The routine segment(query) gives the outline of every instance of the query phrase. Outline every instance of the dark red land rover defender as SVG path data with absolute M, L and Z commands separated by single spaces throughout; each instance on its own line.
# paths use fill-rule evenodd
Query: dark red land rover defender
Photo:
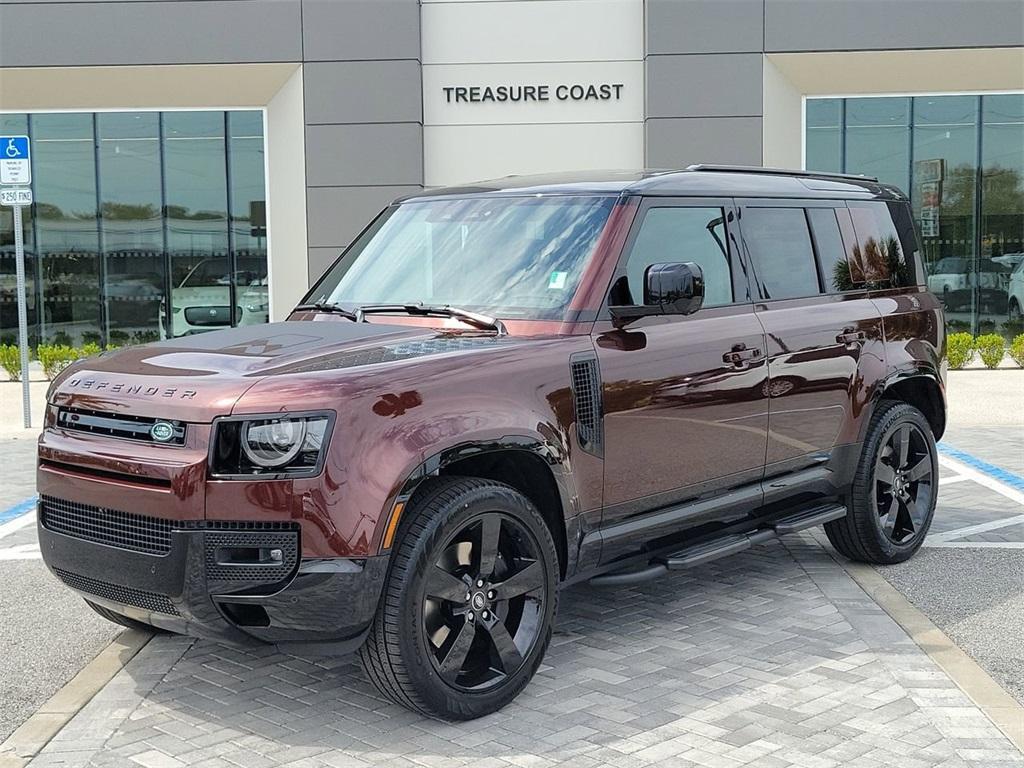
M 560 587 L 584 580 L 607 585 L 633 584 L 820 524 L 839 553 L 868 563 L 899 563 L 920 548 L 933 514 L 937 493 L 936 440 L 944 430 L 944 326 L 940 303 L 927 292 L 907 197 L 872 178 L 696 165 L 684 171 L 521 178 L 417 194 L 388 207 L 341 256 L 285 322 L 209 333 L 108 353 L 76 364 L 52 384 L 39 451 L 39 535 L 43 555 L 52 572 L 110 620 L 239 643 L 263 642 L 301 651 L 359 652 L 371 680 L 391 699 L 430 715 L 461 720 L 494 712 L 528 684 L 547 648 Z

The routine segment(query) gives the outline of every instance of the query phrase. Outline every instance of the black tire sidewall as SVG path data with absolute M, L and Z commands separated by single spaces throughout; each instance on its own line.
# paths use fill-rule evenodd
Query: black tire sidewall
M 881 556 L 879 560 L 884 563 L 895 563 L 904 561 L 913 555 L 922 545 L 932 522 L 936 505 L 938 486 L 938 467 L 936 443 L 928 421 L 920 411 L 905 403 L 894 403 L 878 414 L 871 425 L 862 456 L 853 495 L 853 514 L 862 516 L 870 521 L 870 529 L 874 534 L 874 544 Z M 874 467 L 880 452 L 895 429 L 905 423 L 913 424 L 923 435 L 928 448 L 932 472 L 932 483 L 931 496 L 920 531 L 906 543 L 893 542 L 885 533 L 878 513 Z
M 557 601 L 558 567 L 557 553 L 549 530 L 538 512 L 526 498 L 510 487 L 489 481 L 471 485 L 459 492 L 457 498 L 438 509 L 428 503 L 418 512 L 431 514 L 432 518 L 421 535 L 404 539 L 401 545 L 411 555 L 408 576 L 397 585 L 404 626 L 395 638 L 417 693 L 429 711 L 449 719 L 476 717 L 496 711 L 516 697 L 534 675 L 550 641 Z M 478 693 L 455 689 L 438 675 L 428 654 L 428 640 L 423 633 L 423 591 L 425 575 L 437 560 L 439 549 L 452 535 L 481 515 L 489 512 L 500 512 L 516 519 L 531 535 L 546 571 L 544 607 L 538 636 L 523 665 L 503 683 L 490 690 Z

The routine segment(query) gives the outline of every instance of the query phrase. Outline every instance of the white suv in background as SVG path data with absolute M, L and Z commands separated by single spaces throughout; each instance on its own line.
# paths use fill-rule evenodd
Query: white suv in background
M 1008 296 L 1008 316 L 1011 321 L 1019 321 L 1024 319 L 1024 261 L 1019 261 L 1011 274 L 1009 279 Z

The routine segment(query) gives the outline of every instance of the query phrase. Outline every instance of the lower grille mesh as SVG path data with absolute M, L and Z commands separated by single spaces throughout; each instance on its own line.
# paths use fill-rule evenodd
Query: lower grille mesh
M 61 580 L 71 588 L 84 592 L 121 604 L 133 606 L 143 610 L 175 616 L 180 615 L 167 596 L 110 583 L 73 573 L 56 567 L 54 571 Z
M 162 555 L 170 552 L 172 521 L 127 513 L 43 495 L 40 508 L 42 525 L 49 530 L 93 542 L 149 554 Z

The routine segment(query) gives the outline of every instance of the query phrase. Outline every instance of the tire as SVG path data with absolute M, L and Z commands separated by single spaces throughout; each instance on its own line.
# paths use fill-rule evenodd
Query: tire
M 849 559 L 872 564 L 895 564 L 909 559 L 922 545 L 933 518 L 937 494 L 938 470 L 935 440 L 928 421 L 919 410 L 904 402 L 883 400 L 879 404 L 870 422 L 848 502 L 847 517 L 825 524 L 826 535 L 836 550 Z
M 558 557 L 550 531 L 537 509 L 521 493 L 497 481 L 463 478 L 447 478 L 426 482 L 414 495 L 403 516 L 382 599 L 360 656 L 366 674 L 379 691 L 391 700 L 430 717 L 448 720 L 468 720 L 496 712 L 515 698 L 534 676 L 550 641 L 557 600 Z
M 118 624 L 131 629 L 136 629 L 156 634 L 171 634 L 166 630 L 126 616 L 89 601 L 90 600 L 84 600 L 97 614 L 111 622 Z

